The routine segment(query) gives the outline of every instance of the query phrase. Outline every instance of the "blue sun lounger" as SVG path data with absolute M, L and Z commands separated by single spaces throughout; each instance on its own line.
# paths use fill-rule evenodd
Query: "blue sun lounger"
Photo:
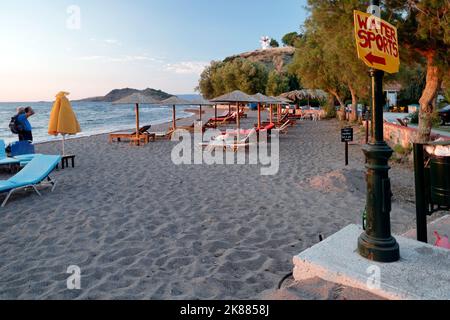
M 4 140 L 0 140 L 0 166 L 7 165 L 9 166 L 18 165 L 20 164 L 20 160 L 8 157 L 7 156 L 5 150 L 5 144 Z
M 1 207 L 5 206 L 13 192 L 27 188 L 33 188 L 36 193 L 41 196 L 40 192 L 36 189 L 38 185 L 43 185 L 45 180 L 47 180 L 45 183 L 52 186 L 52 190 L 53 192 L 56 186 L 56 182 L 51 179 L 50 175 L 61 160 L 61 156 L 45 155 L 36 155 L 23 169 L 14 176 L 7 180 L 0 180 L 0 193 L 8 193 Z

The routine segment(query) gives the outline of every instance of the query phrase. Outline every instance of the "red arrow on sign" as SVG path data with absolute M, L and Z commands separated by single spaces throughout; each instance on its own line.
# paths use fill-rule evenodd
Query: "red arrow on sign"
M 369 63 L 373 65 L 375 63 L 377 64 L 386 65 L 386 60 L 385 58 L 374 55 L 370 52 L 369 54 L 365 56 L 365 58 Z

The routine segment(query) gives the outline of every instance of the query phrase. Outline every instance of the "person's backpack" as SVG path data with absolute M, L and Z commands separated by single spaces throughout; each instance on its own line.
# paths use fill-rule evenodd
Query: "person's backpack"
M 12 116 L 10 123 L 9 122 L 9 127 L 11 131 L 13 134 L 17 134 L 21 133 L 24 129 L 24 126 L 18 120 L 18 115 L 17 115 L 13 117 Z

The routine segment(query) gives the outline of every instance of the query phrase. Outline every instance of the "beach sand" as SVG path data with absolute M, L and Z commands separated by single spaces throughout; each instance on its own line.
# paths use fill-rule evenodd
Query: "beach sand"
M 171 160 L 172 142 L 160 141 L 139 148 L 124 144 L 108 144 L 107 134 L 67 141 L 67 150 L 76 154 L 76 168 L 56 171 L 53 176 L 59 182 L 54 193 L 44 189 L 42 199 L 31 193 L 20 192 L 12 197 L 6 208 L 0 210 L 0 299 L 256 299 L 264 297 L 263 293 L 275 289 L 281 279 L 293 269 L 292 257 L 319 242 L 319 234 L 328 237 L 349 224 L 362 222 L 361 215 L 365 205 L 364 157 L 360 145 L 350 146 L 350 165 L 344 168 L 344 150 L 337 121 L 323 121 L 316 123 L 305 121 L 289 130 L 289 134 L 280 138 L 280 172 L 274 176 L 261 176 L 259 165 L 174 165 Z M 414 227 L 413 173 L 410 169 L 395 165 L 391 172 L 394 196 L 392 225 L 394 233 L 403 233 Z M 67 268 L 74 264 L 81 268 L 81 290 L 69 291 L 66 286 Z M 60 152 L 60 143 L 45 143 L 37 146 L 37 152 L 53 154 Z M 251 127 L 256 121 L 256 114 L 252 111 L 241 127 Z M 312 299 L 329 298 L 330 286 L 328 292 L 304 296 Z M 8 178 L 10 174 L 2 173 L 0 179 Z M 154 130 L 167 129 L 167 123 Z

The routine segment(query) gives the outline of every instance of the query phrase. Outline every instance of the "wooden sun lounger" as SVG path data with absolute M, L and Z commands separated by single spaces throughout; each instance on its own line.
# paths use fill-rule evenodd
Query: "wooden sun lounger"
M 155 135 L 155 138 L 158 139 L 166 140 L 170 140 L 174 132 L 173 130 L 169 130 L 168 132 L 151 132 L 149 133 Z
M 135 140 L 141 140 L 148 143 L 149 141 L 152 137 L 148 131 L 151 127 L 152 126 L 143 126 L 139 131 L 139 138 L 137 138 L 137 136 L 136 131 L 132 132 L 117 132 L 109 134 L 109 142 L 111 143 L 115 141 L 120 142 L 123 140 L 128 140 L 132 142 Z
M 285 115 L 278 121 L 272 122 L 274 123 L 276 128 L 278 128 L 284 126 L 288 121 L 290 126 L 293 126 L 297 124 L 296 120 L 292 119 L 288 119 L 290 118 L 286 115 Z M 262 122 L 262 125 L 265 126 L 270 124 L 270 122 L 268 121 L 264 122 Z
M 220 118 L 213 118 L 208 121 L 205 126 L 212 125 L 223 125 L 231 123 L 236 123 L 237 119 L 236 113 L 233 113 L 233 114 L 227 117 L 222 119 Z
M 288 129 L 291 125 L 290 120 L 287 120 L 283 125 L 278 128 L 273 129 L 279 132 L 279 133 L 286 134 L 288 133 Z

